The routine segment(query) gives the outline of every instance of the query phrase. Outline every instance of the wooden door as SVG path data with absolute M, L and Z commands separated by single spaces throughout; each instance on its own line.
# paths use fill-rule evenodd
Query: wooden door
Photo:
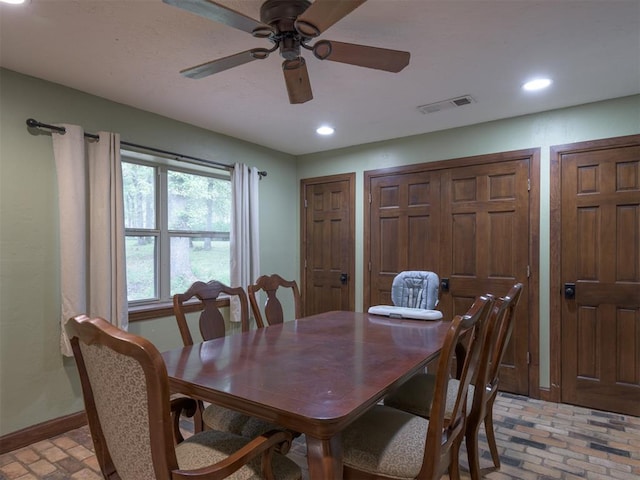
M 561 183 L 561 292 L 551 292 L 561 296 L 561 351 L 561 402 L 634 415 L 640 415 L 640 146 L 637 137 L 634 145 L 601 147 L 595 141 L 591 149 L 576 144 L 575 151 L 567 150 L 560 155 Z
M 369 270 L 370 278 L 369 305 L 391 304 L 391 286 L 393 279 L 399 272 L 407 270 L 422 270 L 437 271 L 439 252 L 440 185 L 439 172 L 426 172 L 422 171 L 370 178 L 370 232 L 371 252 Z
M 528 369 L 529 348 L 528 287 L 529 257 L 529 158 L 448 169 L 442 172 L 442 229 L 439 271 L 441 279 L 449 283 L 449 289 L 441 292 L 440 308 L 446 319 L 466 312 L 476 297 L 485 293 L 492 293 L 497 296 L 505 295 L 515 283 L 522 282 L 525 287 L 517 310 L 514 330 L 501 369 L 501 389 L 520 394 L 529 394 Z
M 333 310 L 355 310 L 355 294 L 353 280 L 355 269 L 355 233 L 354 212 L 355 196 L 354 190 L 355 174 L 348 174 L 301 180 L 302 210 L 302 289 L 304 315 L 306 316 Z

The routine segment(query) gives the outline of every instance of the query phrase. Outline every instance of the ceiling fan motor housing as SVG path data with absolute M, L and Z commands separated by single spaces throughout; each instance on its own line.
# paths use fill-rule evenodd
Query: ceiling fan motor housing
M 307 0 L 267 0 L 262 5 L 260 11 L 260 18 L 262 22 L 273 27 L 276 32 L 272 39 L 279 45 L 281 56 L 287 60 L 294 60 L 300 57 L 300 43 L 305 39 L 295 30 L 294 23 L 298 16 L 306 10 L 312 3 Z
M 262 5 L 260 9 L 260 18 L 263 23 L 273 26 L 280 32 L 295 32 L 294 23 L 297 17 L 305 11 L 312 3 L 307 0 L 266 0 Z

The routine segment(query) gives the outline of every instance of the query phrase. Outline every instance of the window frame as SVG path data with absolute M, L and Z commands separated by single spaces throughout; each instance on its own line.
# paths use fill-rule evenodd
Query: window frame
M 154 278 L 156 298 L 151 298 L 128 301 L 129 321 L 136 321 L 173 315 L 171 294 L 171 267 L 170 258 L 171 238 L 176 236 L 185 237 L 211 237 L 221 233 L 226 233 L 230 235 L 231 224 L 227 233 L 214 230 L 169 230 L 168 225 L 169 196 L 168 185 L 169 171 L 212 178 L 225 181 L 231 182 L 231 168 L 225 169 L 221 167 L 207 166 L 174 158 L 170 158 L 143 153 L 121 147 L 121 162 L 154 168 L 155 192 L 154 198 L 155 206 L 155 228 L 125 228 L 125 238 L 135 236 L 150 236 L 156 239 L 156 245 Z M 220 302 L 228 304 L 228 299 Z M 229 273 L 231 267 L 229 261 Z

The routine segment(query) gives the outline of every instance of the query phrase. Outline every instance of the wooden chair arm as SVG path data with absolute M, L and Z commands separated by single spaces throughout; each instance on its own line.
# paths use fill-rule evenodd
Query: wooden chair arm
M 188 417 L 193 417 L 198 409 L 198 402 L 191 398 L 184 396 L 179 396 L 171 398 L 170 403 L 171 417 L 173 428 L 174 440 L 174 444 L 180 443 L 185 440 L 180 430 L 180 418 L 182 414 Z
M 275 451 L 288 451 L 293 438 L 289 432 L 276 430 L 272 430 L 259 436 L 252 440 L 242 448 L 227 458 L 215 464 L 210 466 L 192 470 L 176 470 L 172 471 L 172 480 L 184 480 L 188 479 L 207 480 L 219 480 L 225 478 L 245 465 L 251 460 L 261 455 L 262 457 L 262 477 L 266 480 L 277 480 L 273 477 L 272 470 L 272 456 Z

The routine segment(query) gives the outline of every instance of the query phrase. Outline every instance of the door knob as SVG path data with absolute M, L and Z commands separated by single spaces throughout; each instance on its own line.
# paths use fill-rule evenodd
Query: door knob
M 348 282 L 348 275 L 347 273 L 344 273 L 340 274 L 340 280 L 341 284 L 346 285 Z
M 576 291 L 576 287 L 575 283 L 565 283 L 564 286 L 564 297 L 567 299 L 571 299 L 575 298 Z
M 449 278 L 442 278 L 440 283 L 440 287 L 443 293 L 444 292 L 448 292 L 449 290 Z

